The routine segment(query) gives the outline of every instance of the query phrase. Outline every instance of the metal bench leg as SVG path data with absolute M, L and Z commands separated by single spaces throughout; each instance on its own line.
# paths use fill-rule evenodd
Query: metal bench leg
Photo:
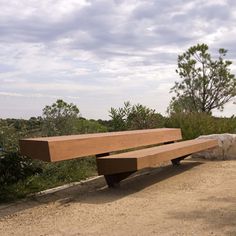
M 119 185 L 120 182 L 128 177 L 136 171 L 129 171 L 131 172 L 126 172 L 114 174 L 108 175 L 104 175 L 106 182 L 109 188 L 115 187 Z M 107 156 L 109 156 L 109 153 L 100 153 L 102 154 L 98 154 L 97 153 L 96 158 Z
M 130 171 L 132 172 L 127 172 L 115 174 L 108 175 L 104 175 L 106 181 L 109 188 L 113 188 L 114 187 L 119 186 L 119 184 L 120 182 L 128 177 L 136 171 Z
M 182 157 L 176 158 L 171 160 L 173 166 L 179 166 L 180 165 L 180 161 L 184 159 L 190 155 L 187 155 Z
M 173 166 L 179 166 L 180 165 L 180 161 L 187 157 L 188 155 L 185 156 L 177 158 L 171 160 Z M 165 144 L 169 144 L 176 143 L 176 141 L 172 141 L 168 142 L 163 143 Z

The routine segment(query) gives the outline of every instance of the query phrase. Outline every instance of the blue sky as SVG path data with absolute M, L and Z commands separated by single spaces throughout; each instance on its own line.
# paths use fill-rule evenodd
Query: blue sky
M 130 101 L 134 104 L 140 103 L 154 109 L 164 115 L 172 95 L 169 91 L 179 77 L 175 72 L 177 62 L 177 56 L 193 45 L 200 43 L 207 43 L 213 56 L 220 46 L 229 50 L 227 58 L 233 61 L 232 70 L 236 74 L 236 1 L 230 0 L 193 1 L 177 0 L 163 0 L 151 1 L 131 0 L 127 1 L 117 0 L 103 0 L 99 1 L 73 0 L 0 0 L 0 117 L 26 118 L 41 115 L 44 106 L 52 104 L 56 99 L 60 98 L 78 105 L 83 116 L 87 118 L 101 119 L 107 119 L 110 107 L 121 107 L 124 101 Z M 236 113 L 236 106 L 231 102 L 225 106 L 224 112 L 214 111 L 217 116 L 229 116 Z

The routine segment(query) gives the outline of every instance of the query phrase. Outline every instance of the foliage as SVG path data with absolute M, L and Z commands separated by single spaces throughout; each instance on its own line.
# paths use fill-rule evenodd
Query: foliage
M 124 103 L 124 107 L 116 109 L 112 107 L 109 112 L 112 119 L 107 121 L 101 120 L 87 120 L 79 116 L 79 109 L 72 104 L 68 104 L 61 100 L 59 100 L 51 106 L 46 106 L 44 110 L 44 117 L 32 117 L 28 120 L 16 119 L 0 119 L 0 201 L 6 201 L 13 200 L 20 197 L 24 197 L 30 193 L 32 193 L 73 181 L 78 181 L 94 174 L 96 169 L 95 158 L 77 159 L 55 163 L 46 163 L 21 156 L 18 152 L 18 139 L 25 137 L 35 137 L 45 135 L 54 135 L 70 133 L 72 134 L 85 133 L 93 133 L 120 130 L 127 130 L 163 127 L 178 127 L 182 129 L 184 139 L 191 139 L 203 134 L 220 133 L 228 132 L 231 133 L 236 133 L 236 117 L 226 118 L 219 118 L 213 117 L 208 114 L 194 113 L 189 112 L 183 113 L 171 113 L 170 117 L 166 118 L 159 114 L 154 110 L 140 104 L 132 105 L 128 102 Z M 45 132 L 46 126 L 50 132 Z
M 2 186 L 14 183 L 20 180 L 22 180 L 31 175 L 42 172 L 42 166 L 38 163 L 40 162 L 34 162 L 30 159 L 19 155 L 19 153 L 15 152 L 10 152 L 8 153 L 2 153 L 0 156 L 0 174 L 1 172 L 0 179 L 0 186 Z
M 97 122 L 101 125 L 106 128 L 108 132 L 109 132 L 114 130 L 113 125 L 113 124 L 112 120 L 106 120 L 98 119 Z
M 18 140 L 23 137 L 26 137 L 27 135 L 27 131 L 26 127 L 24 123 L 22 123 L 20 128 L 17 128 L 17 125 L 14 123 L 8 121 L 10 120 L 4 120 L 0 119 L 0 156 L 3 151 L 10 152 L 17 152 L 18 150 Z M 20 120 L 18 120 L 18 123 L 22 121 Z
M 0 119 L 0 201 L 6 201 L 13 200 L 19 197 L 24 197 L 28 194 L 73 181 L 78 181 L 94 174 L 96 166 L 94 158 L 87 158 L 84 160 L 78 159 L 55 163 L 47 163 L 37 160 L 32 160 L 19 154 L 18 142 L 20 138 L 41 136 L 46 135 L 72 134 L 83 133 L 105 132 L 108 130 L 105 126 L 94 120 L 86 120 L 85 118 L 79 117 L 79 110 L 75 105 L 67 103 L 61 100 L 56 100 L 58 101 L 50 106 L 46 106 L 43 111 L 43 117 L 32 117 L 28 120 L 18 119 Z
M 110 114 L 111 120 L 111 124 L 113 128 L 113 130 L 125 130 L 144 129 L 162 127 L 163 127 L 163 122 L 164 118 L 159 114 L 154 112 L 156 111 L 140 104 L 133 105 L 132 106 L 130 102 L 125 102 L 123 107 L 117 109 L 115 108 L 111 108 L 109 112 Z
M 180 96 L 180 97 L 176 99 L 177 98 L 173 97 L 167 109 L 167 113 L 170 115 L 176 113 L 190 113 L 195 111 L 196 112 L 192 102 L 192 99 L 188 97 Z
M 76 105 L 75 105 L 71 103 L 69 104 L 64 101 L 59 99 L 54 103 L 50 106 L 47 105 L 43 110 L 43 131 L 47 136 L 66 135 L 75 133 L 76 129 L 76 125 L 75 124 L 79 115 L 79 110 Z
M 128 128 L 127 125 L 128 116 L 130 113 L 130 108 L 131 104 L 128 102 L 124 102 L 124 107 L 116 109 L 117 108 L 111 108 L 109 112 L 110 113 L 109 115 L 111 118 L 111 124 L 112 126 L 114 131 L 121 130 L 126 130 Z
M 18 179 L 18 182 L 13 180 L 10 185 L 10 183 L 4 185 L 0 185 L 0 202 L 12 201 L 18 198 L 24 197 L 31 193 L 37 192 L 67 183 L 81 180 L 86 178 L 95 174 L 95 167 L 96 167 L 94 158 L 88 158 L 84 159 L 77 159 L 55 163 L 44 163 L 40 162 L 39 164 L 41 168 L 40 171 L 36 170 L 31 174 L 27 173 L 26 177 Z
M 175 128 L 181 128 L 183 137 L 185 139 L 193 139 L 201 135 L 204 135 L 216 133 L 220 134 L 221 133 L 236 133 L 236 117 L 232 116 L 231 118 L 222 118 L 214 117 L 208 114 L 204 113 L 174 113 L 167 119 L 165 125 L 166 127 Z
M 176 82 L 174 86 L 171 90 L 171 92 L 175 92 L 176 94 L 171 103 L 169 109 L 170 112 L 175 112 L 179 110 L 186 112 L 204 112 L 210 114 L 213 109 L 218 109 L 222 110 L 224 106 L 230 99 L 236 95 L 236 78 L 231 72 L 229 68 L 232 62 L 224 59 L 228 51 L 220 47 L 218 59 L 214 60 L 208 52 L 208 46 L 205 44 L 198 44 L 198 45 L 191 47 L 181 55 L 178 56 L 178 68 L 176 71 L 182 80 L 181 82 Z
M 83 134 L 88 133 L 93 133 L 106 132 L 108 131 L 107 127 L 94 120 L 87 120 L 83 118 L 81 118 L 77 120 L 76 125 L 77 133 Z

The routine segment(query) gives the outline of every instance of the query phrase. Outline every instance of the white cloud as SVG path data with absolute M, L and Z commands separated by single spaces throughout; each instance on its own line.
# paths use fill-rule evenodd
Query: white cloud
M 0 0 L 1 9 L 0 20 L 0 103 L 1 115 L 5 117 L 15 116 L 28 117 L 41 112 L 42 107 L 60 97 L 78 104 L 84 116 L 91 118 L 108 118 L 108 109 L 112 106 L 120 106 L 127 100 L 144 104 L 164 113 L 171 97 L 169 90 L 178 78 L 175 69 L 177 65 L 177 56 L 192 45 L 203 42 L 208 44 L 213 53 L 219 47 L 229 48 L 229 58 L 235 62 L 236 56 L 236 47 L 234 41 L 236 34 L 235 18 L 236 4 L 232 1 L 205 1 L 201 0 L 193 1 L 172 0 L 148 1 L 137 0 L 125 1 L 120 0 L 108 1 L 47 0 L 37 1 Z M 224 114 L 231 114 L 236 113 L 236 106 L 227 105 Z M 234 65 L 232 70 L 236 71 Z
M 33 98 L 51 98 L 56 99 L 60 98 L 67 99 L 79 99 L 79 97 L 77 96 L 66 96 L 56 95 L 52 95 L 46 94 L 48 95 L 38 93 L 28 94 L 14 93 L 4 92 L 0 92 L 0 96 L 16 97 Z

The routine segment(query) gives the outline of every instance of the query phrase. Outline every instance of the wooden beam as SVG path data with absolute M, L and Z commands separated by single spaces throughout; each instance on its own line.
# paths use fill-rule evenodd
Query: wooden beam
M 144 168 L 157 166 L 161 162 L 167 161 L 191 154 L 199 151 L 211 148 L 218 146 L 218 141 L 211 139 L 198 139 L 194 140 L 190 140 L 160 146 L 133 151 L 105 157 L 98 158 L 97 161 L 98 173 L 101 175 L 108 175 L 125 172 L 132 171 L 136 171 Z
M 50 162 L 60 161 L 80 157 L 121 150 L 143 146 L 158 144 L 166 142 L 179 140 L 182 139 L 181 133 L 181 129 L 163 128 L 158 129 L 140 130 L 130 131 L 114 132 L 78 135 L 61 136 L 53 137 L 34 138 L 28 139 L 24 139 L 20 140 L 20 150 L 22 155 L 28 156 L 32 158 Z

